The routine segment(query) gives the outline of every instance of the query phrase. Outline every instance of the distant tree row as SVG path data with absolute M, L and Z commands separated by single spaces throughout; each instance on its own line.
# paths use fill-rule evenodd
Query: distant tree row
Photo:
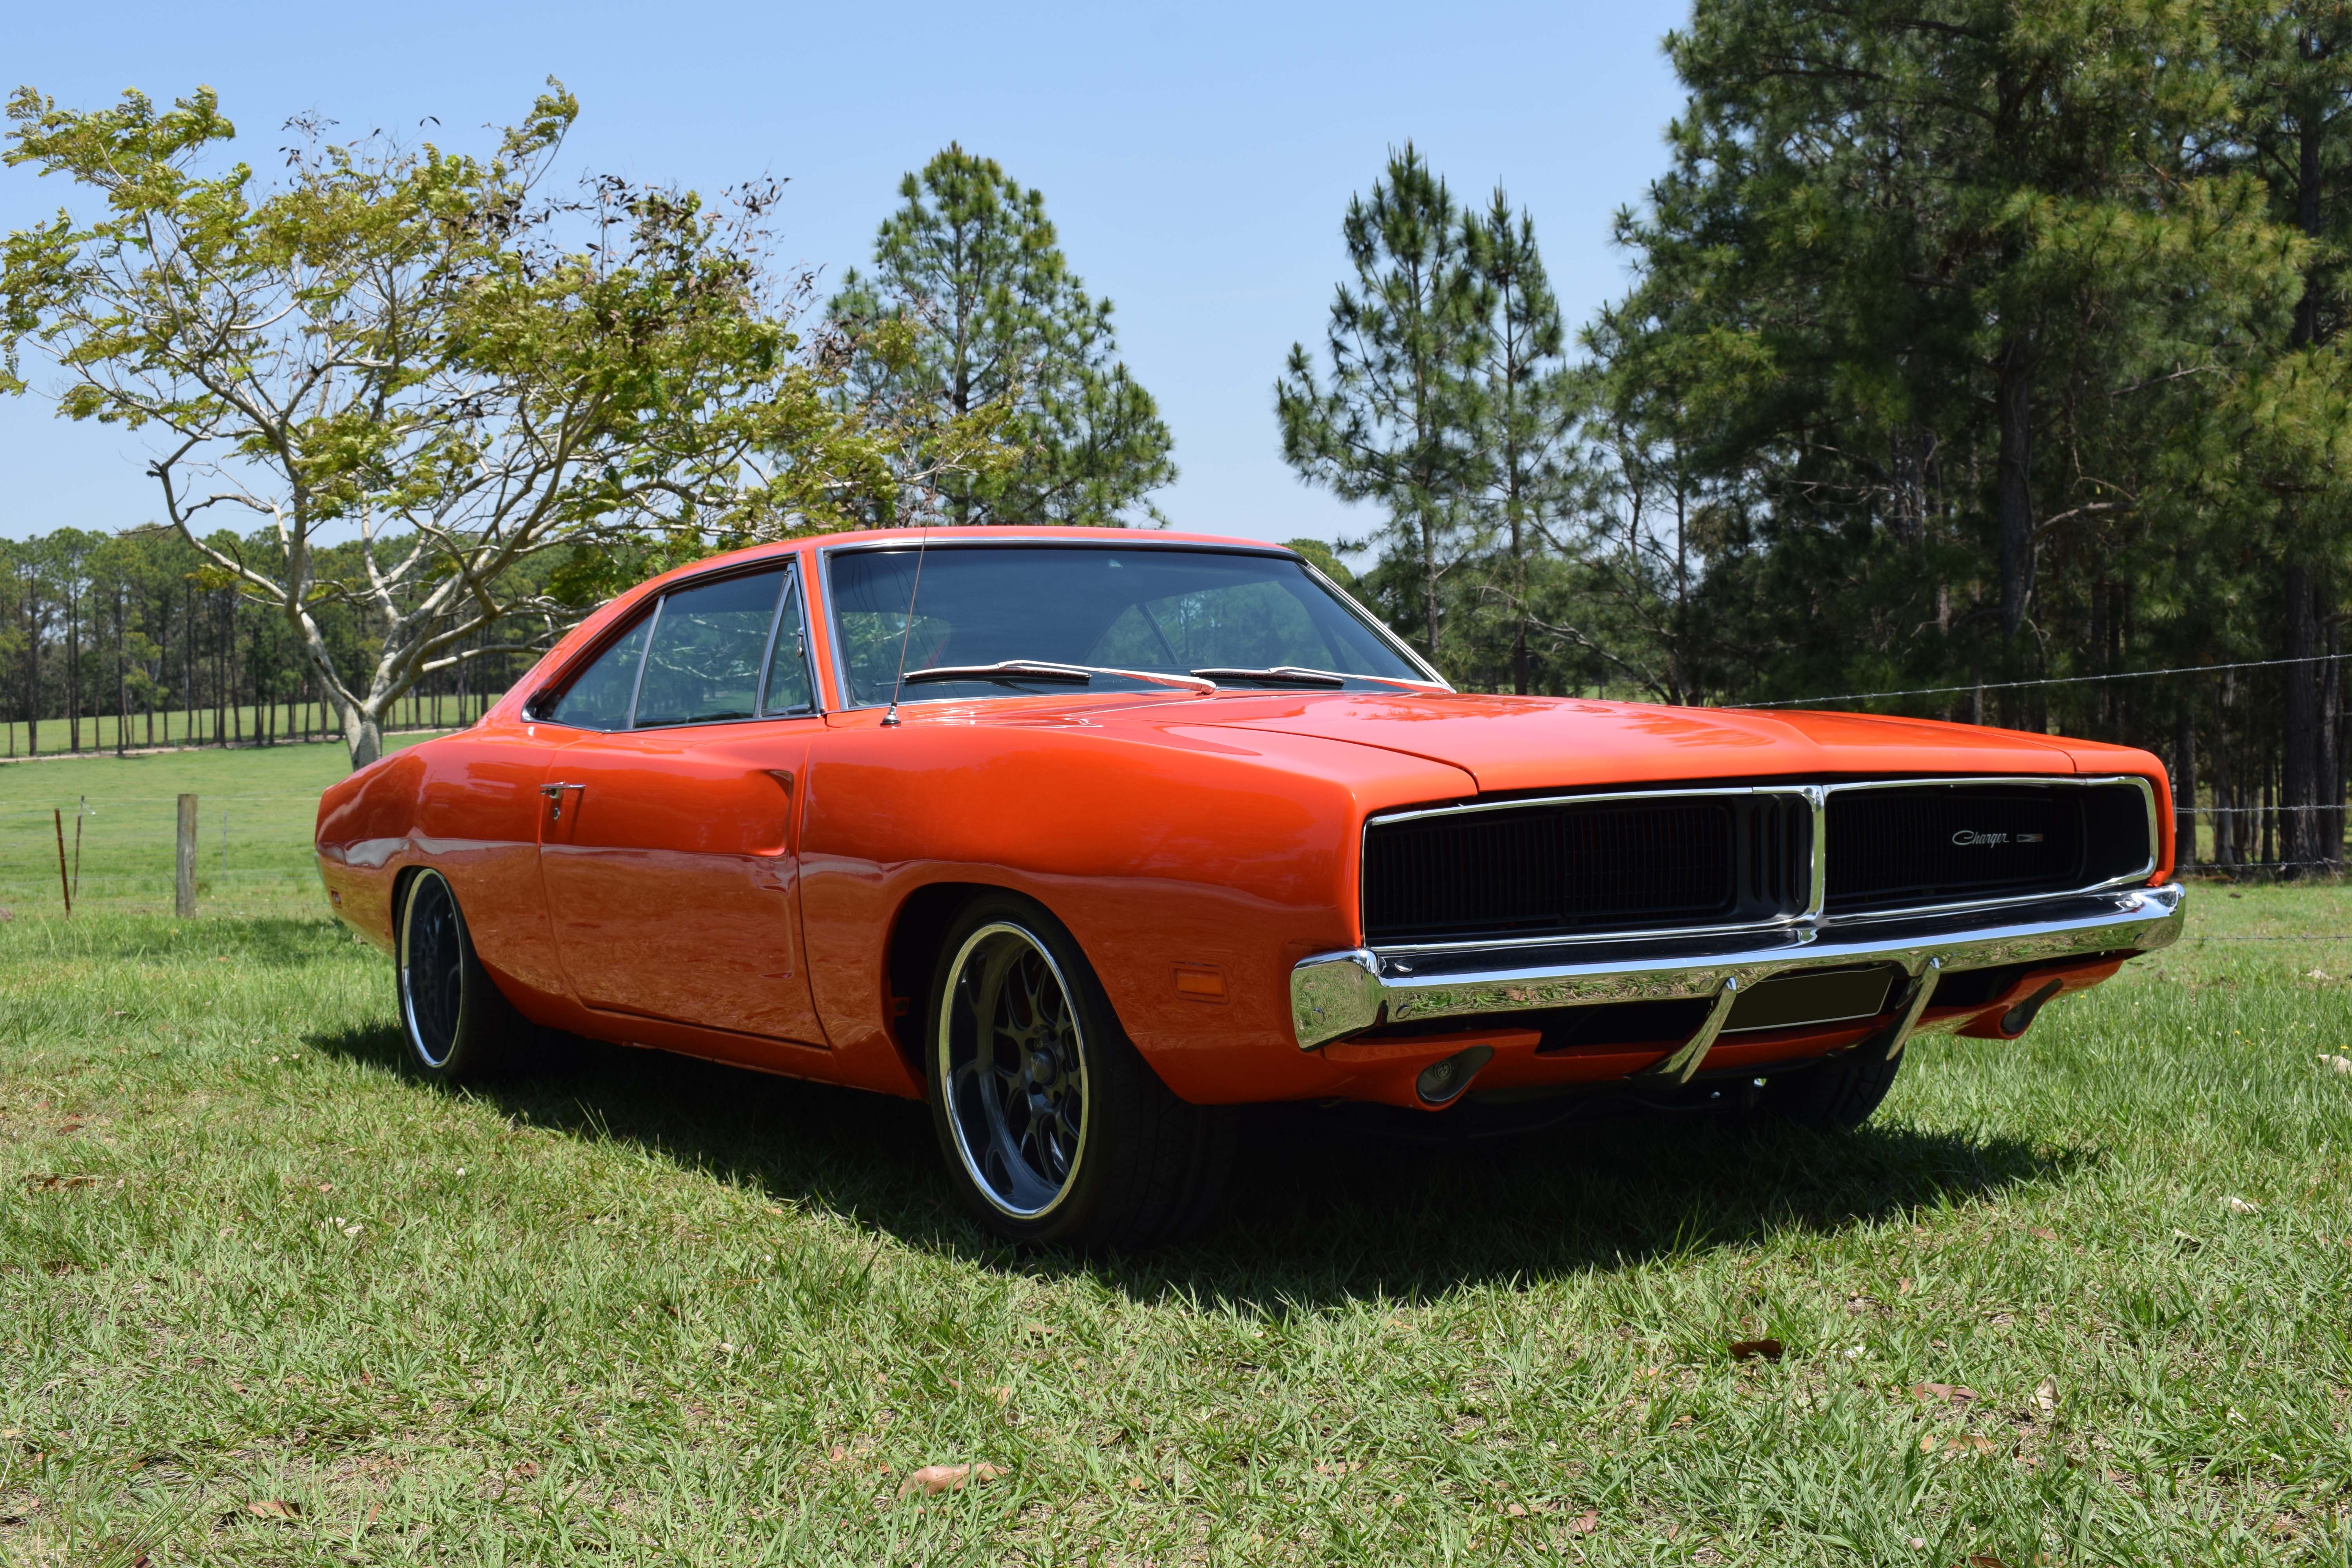
M 0 541 L 0 754 L 128 749 L 180 744 L 265 744 L 339 735 L 335 710 L 282 618 L 244 595 L 208 559 L 212 552 L 265 559 L 271 539 L 215 534 L 202 552 L 170 530 L 149 528 L 114 534 L 62 529 L 26 541 Z M 388 717 L 420 725 L 463 724 L 521 675 L 534 655 L 503 650 L 486 639 L 453 647 L 446 661 L 423 675 Z M 349 605 L 320 604 L 314 615 L 331 655 L 345 668 L 361 668 L 373 655 L 366 617 Z M 327 548 L 320 570 L 331 576 L 355 569 L 357 544 Z
M 1275 394 L 1284 451 L 1304 478 L 1381 508 L 1365 591 L 1458 679 L 1477 686 L 1727 703 L 1946 686 L 1962 690 L 1878 703 L 1884 709 L 2124 739 L 2166 753 L 2187 794 L 2238 809 L 2212 854 L 2305 863 L 2340 858 L 2347 746 L 2339 659 L 2352 591 L 2352 381 L 2343 332 L 2352 227 L 2352 8 L 2335 4 L 2136 5 L 2121 0 L 1702 0 L 1666 47 L 1688 96 L 1668 133 L 1672 170 L 1617 221 L 1635 286 L 1571 334 L 1547 289 L 1531 223 L 1503 196 L 1465 207 L 1410 146 L 1344 217 L 1350 275 L 1335 298 L 1321 353 L 1297 348 Z M 2236 674 L 2000 689 L 2005 683 L 2265 659 L 2298 662 Z

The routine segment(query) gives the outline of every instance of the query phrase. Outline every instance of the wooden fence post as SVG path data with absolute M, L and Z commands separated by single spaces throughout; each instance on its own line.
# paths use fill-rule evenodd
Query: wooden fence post
M 61 809 L 53 807 L 53 821 L 56 830 L 61 891 L 66 917 L 69 918 L 72 910 L 71 888 L 68 879 L 62 826 Z
M 177 830 L 175 872 L 175 917 L 191 919 L 195 913 L 195 867 L 197 849 L 197 795 L 180 794 L 177 802 Z

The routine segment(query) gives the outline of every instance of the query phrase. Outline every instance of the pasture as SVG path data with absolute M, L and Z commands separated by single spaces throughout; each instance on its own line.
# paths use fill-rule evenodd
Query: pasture
M 1021 1256 L 993 1247 L 948 1205 L 921 1108 L 615 1048 L 591 1047 L 525 1081 L 451 1095 L 399 1070 L 387 963 L 326 920 L 307 859 L 308 795 L 341 766 L 321 748 L 2 767 L 0 974 L 0 1559 L 30 1563 L 1653 1563 L 2119 1564 L 2352 1562 L 2352 909 L 2344 889 L 2200 886 L 2185 942 L 2048 1014 L 2023 1042 L 1923 1040 L 1876 1121 L 1847 1140 L 1623 1121 L 1487 1147 L 1373 1142 L 1297 1111 L 1257 1117 L 1220 1228 L 1194 1245 L 1137 1259 Z M 185 787 L 227 798 L 232 863 L 193 922 L 169 919 L 169 795 Z M 59 918 L 48 807 L 87 795 L 82 907 Z M 933 1496 L 908 1479 L 931 1465 L 991 1466 Z M 44 859 L 20 847 L 37 812 Z

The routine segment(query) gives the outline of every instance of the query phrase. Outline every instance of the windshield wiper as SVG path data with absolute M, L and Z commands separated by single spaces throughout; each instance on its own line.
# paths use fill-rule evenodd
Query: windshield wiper
M 1193 675 L 1218 681 L 1246 681 L 1278 685 L 1337 689 L 1345 686 L 1345 678 L 1336 674 L 1296 667 L 1260 668 L 1207 668 L 1192 670 Z
M 906 673 L 903 684 L 960 680 L 988 681 L 1003 683 L 1034 682 L 1088 685 L 1094 676 L 1101 675 L 1200 691 L 1214 691 L 1214 682 L 1199 677 L 1106 667 L 1080 666 L 1037 660 L 1012 659 L 988 665 L 932 667 Z
M 1349 680 L 1364 680 L 1416 690 L 1439 689 L 1433 683 L 1357 673 L 1346 673 L 1294 666 L 1284 666 L 1261 668 L 1213 668 L 1192 670 L 1192 674 L 1219 681 L 1253 681 L 1267 684 L 1328 689 L 1342 689 Z

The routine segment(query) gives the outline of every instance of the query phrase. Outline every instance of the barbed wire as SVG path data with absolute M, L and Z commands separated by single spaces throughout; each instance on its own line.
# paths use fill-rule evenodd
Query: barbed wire
M 2209 674 L 2333 661 L 2352 658 L 2352 653 L 2339 653 L 2157 669 L 1845 694 L 1832 696 L 1724 704 L 1745 709 L 1775 709 L 1923 695 L 1945 695 L 2106 682 L 2189 674 Z

